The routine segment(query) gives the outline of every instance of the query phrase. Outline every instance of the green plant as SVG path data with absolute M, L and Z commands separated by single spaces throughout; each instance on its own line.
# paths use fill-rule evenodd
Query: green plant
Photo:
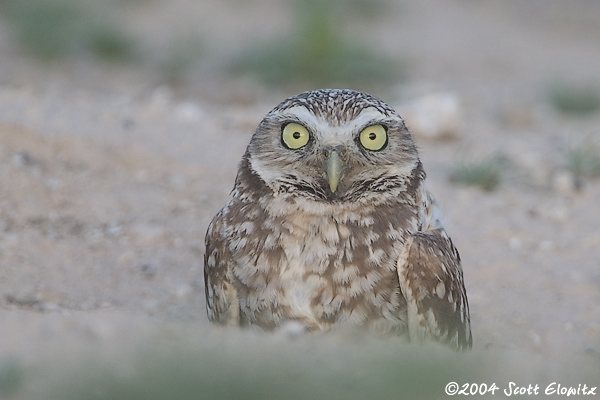
M 135 46 L 133 40 L 129 37 L 121 32 L 113 29 L 113 26 L 105 25 L 100 25 L 95 30 L 91 31 L 88 40 L 87 46 L 91 53 L 101 59 L 109 61 L 129 60 L 135 56 Z
M 16 39 L 26 50 L 43 59 L 60 59 L 77 52 L 86 52 L 100 59 L 111 61 L 128 59 L 133 57 L 135 47 L 133 39 L 121 30 L 110 14 L 93 7 L 92 3 L 63 0 L 52 1 L 44 0 L 6 0 L 0 4 L 0 11 L 14 32 Z
M 503 171 L 506 166 L 507 160 L 501 156 L 495 156 L 484 160 L 478 161 L 466 162 L 462 161 L 452 168 L 449 177 L 450 181 L 466 185 L 478 187 L 486 191 L 494 191 L 501 185 Z
M 590 178 L 592 179 L 600 177 L 600 147 L 590 140 L 587 140 L 582 143 L 568 148 L 567 153 L 567 169 L 577 178 Z
M 594 113 L 600 110 L 600 88 L 593 86 L 577 86 L 562 83 L 552 85 L 548 92 L 549 102 L 555 109 L 561 113 L 569 115 L 582 115 Z
M 24 371 L 20 364 L 14 360 L 10 359 L 8 360 L 0 360 L 0 397 L 5 395 L 8 396 L 17 392 L 23 384 L 24 376 Z
M 347 2 L 341 1 L 325 2 L 316 0 L 296 1 L 295 25 L 291 34 L 277 41 L 259 45 L 250 49 L 234 60 L 232 70 L 237 73 L 254 75 L 267 84 L 307 84 L 313 86 L 355 86 L 395 80 L 402 76 L 404 69 L 397 60 L 378 53 L 361 41 L 344 35 L 344 28 L 341 24 L 340 14 L 345 12 L 344 6 Z M 365 6 L 359 1 L 356 6 Z

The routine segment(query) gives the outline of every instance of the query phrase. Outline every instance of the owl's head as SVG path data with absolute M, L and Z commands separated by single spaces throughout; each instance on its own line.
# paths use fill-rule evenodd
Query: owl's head
M 251 140 L 243 161 L 260 180 L 276 193 L 291 193 L 319 201 L 348 201 L 362 199 L 371 194 L 388 190 L 399 185 L 406 185 L 406 180 L 419 164 L 418 155 L 412 138 L 400 116 L 389 106 L 380 100 L 368 94 L 351 90 L 325 89 L 305 92 L 285 100 L 266 115 L 259 125 Z

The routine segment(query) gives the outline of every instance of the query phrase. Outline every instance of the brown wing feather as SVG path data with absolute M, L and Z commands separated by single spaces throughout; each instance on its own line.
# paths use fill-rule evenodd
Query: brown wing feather
M 229 265 L 231 265 L 231 255 L 226 243 L 223 241 L 221 233 L 223 224 L 223 209 L 215 217 L 209 226 L 205 240 L 206 250 L 204 260 L 204 269 L 206 304 L 208 317 L 210 321 L 224 325 L 240 325 L 240 310 L 237 292 L 229 277 Z
M 406 243 L 406 250 L 401 256 L 398 262 L 398 271 L 401 290 L 407 302 L 408 325 L 410 338 L 417 341 L 432 340 L 447 344 L 456 349 L 466 349 L 472 346 L 469 311 L 459 254 L 452 242 L 443 229 L 439 228 L 434 230 L 414 233 Z

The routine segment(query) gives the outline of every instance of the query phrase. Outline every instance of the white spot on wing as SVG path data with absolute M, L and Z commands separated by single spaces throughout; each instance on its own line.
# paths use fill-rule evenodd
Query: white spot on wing
M 437 295 L 440 299 L 443 299 L 445 295 L 446 290 L 445 285 L 443 282 L 439 282 L 436 287 L 435 291 Z

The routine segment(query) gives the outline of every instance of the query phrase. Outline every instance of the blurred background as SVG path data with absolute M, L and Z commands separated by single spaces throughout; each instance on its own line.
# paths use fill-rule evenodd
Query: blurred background
M 460 1 L 444 4 L 429 2 L 422 4 L 386 0 L 278 1 L 265 0 L 212 2 L 137 0 L 72 1 L 67 0 L 3 0 L 0 6 L 2 18 L 2 81 L 14 85 L 33 81 L 41 85 L 55 79 L 64 79 L 79 87 L 118 91 L 127 81 L 126 89 L 134 92 L 166 84 L 183 96 L 210 96 L 210 100 L 245 101 L 263 97 L 257 92 L 270 90 L 293 93 L 306 89 L 323 86 L 339 86 L 378 91 L 384 96 L 399 96 L 408 85 L 427 84 L 446 90 L 460 90 L 471 95 L 485 91 L 508 102 L 510 94 L 520 90 L 529 95 L 521 101 L 545 100 L 565 111 L 593 111 L 597 88 L 596 55 L 593 46 L 597 37 L 596 2 L 589 0 L 567 5 L 557 2 L 526 2 L 510 1 L 501 5 Z M 561 90 L 581 90 L 588 104 L 558 104 Z
M 320 395 L 330 398 L 386 398 L 409 386 L 415 398 L 441 398 L 446 380 L 515 381 L 597 385 L 600 367 L 600 29 L 600 2 L 593 0 L 472 1 L 312 0 L 0 0 L 0 398 L 34 398 L 50 387 L 55 398 L 121 398 L 126 391 L 130 398 L 165 398 L 153 383 L 176 379 L 163 371 L 180 371 L 183 398 L 210 386 L 211 396 L 302 397 Z M 461 253 L 472 318 L 475 351 L 465 359 L 444 358 L 438 365 L 398 344 L 348 336 L 297 338 L 224 332 L 209 326 L 205 316 L 202 268 L 204 232 L 211 219 L 227 200 L 241 155 L 260 119 L 280 101 L 301 91 L 325 87 L 342 87 L 367 91 L 396 108 L 406 121 L 420 149 L 432 192 L 445 207 L 447 229 Z M 80 369 L 82 388 L 65 385 L 80 364 L 91 358 L 98 369 Z M 423 383 L 412 376 L 432 371 L 433 380 Z M 174 353 L 154 353 L 163 346 L 178 348 Z M 327 391 L 328 382 L 336 382 L 343 391 Z M 113 387 L 115 391 L 92 391 L 89 387 Z M 457 378 L 446 374 L 446 370 L 465 372 Z M 64 368 L 50 373 L 57 360 Z M 240 384 L 222 392 L 232 381 Z

